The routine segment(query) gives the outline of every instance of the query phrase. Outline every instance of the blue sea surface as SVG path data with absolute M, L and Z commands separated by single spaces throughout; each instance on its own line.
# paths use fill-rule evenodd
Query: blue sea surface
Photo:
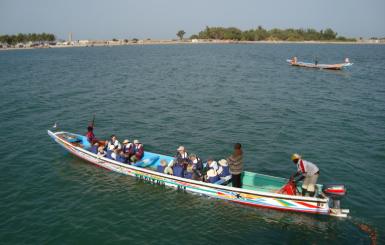
M 359 228 L 362 223 L 376 230 L 378 244 L 385 243 L 385 167 L 385 45 L 279 44 L 240 44 L 236 45 L 200 44 L 196 45 L 164 45 L 18 50 L 0 52 L 0 154 L 0 244 L 370 244 L 370 236 Z M 56 121 L 61 130 L 84 133 L 94 113 L 96 114 L 95 133 L 98 138 L 105 139 L 115 133 L 119 139 L 140 139 L 147 150 L 172 156 L 180 144 L 205 159 L 212 157 L 219 159 L 231 153 L 234 142 L 243 143 L 245 170 L 288 178 L 296 170 L 289 156 L 296 151 L 320 167 L 319 183 L 345 183 L 349 193 L 342 201 L 342 206 L 351 210 L 350 218 L 345 219 L 253 208 L 156 186 L 88 164 L 66 152 L 48 137 L 47 132 Z M 355 64 L 345 71 L 330 71 L 291 67 L 285 61 L 295 55 L 300 61 L 311 61 L 317 56 L 320 63 L 340 63 L 347 57 Z

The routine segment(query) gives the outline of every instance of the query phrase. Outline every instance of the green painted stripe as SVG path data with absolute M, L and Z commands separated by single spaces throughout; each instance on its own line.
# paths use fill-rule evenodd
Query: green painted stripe
M 287 207 L 296 206 L 288 202 L 281 199 L 276 199 L 278 202 Z

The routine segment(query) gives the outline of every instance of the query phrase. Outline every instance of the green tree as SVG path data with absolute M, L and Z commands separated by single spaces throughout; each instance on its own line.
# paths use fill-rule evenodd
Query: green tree
M 195 34 L 194 34 L 190 36 L 190 39 L 199 39 L 199 36 Z
M 180 40 L 182 40 L 184 35 L 187 33 L 183 30 L 179 30 L 176 35 L 177 35 L 177 38 L 178 36 Z

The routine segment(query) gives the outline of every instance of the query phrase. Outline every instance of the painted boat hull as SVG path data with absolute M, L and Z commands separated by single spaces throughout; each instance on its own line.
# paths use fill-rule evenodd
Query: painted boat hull
M 48 130 L 48 133 L 51 138 L 65 149 L 74 155 L 80 158 L 103 168 L 109 170 L 126 175 L 132 176 L 154 184 L 163 185 L 177 189 L 184 190 L 188 192 L 196 193 L 215 198 L 251 206 L 287 211 L 326 215 L 342 217 L 347 217 L 348 210 L 334 210 L 328 206 L 330 202 L 329 197 L 321 198 L 296 196 L 267 192 L 249 190 L 191 180 L 161 173 L 152 170 L 121 163 L 104 157 L 98 156 L 80 147 L 74 145 L 59 137 L 62 134 L 68 132 L 52 132 Z M 171 157 L 154 153 L 146 153 L 150 155 L 159 155 L 159 160 L 164 159 L 169 160 Z
M 292 60 L 289 59 L 287 60 L 286 61 L 291 64 L 290 65 L 299 67 L 312 68 L 318 69 L 337 70 L 341 70 L 345 68 L 353 65 L 353 63 L 349 63 L 333 64 L 319 64 L 315 65 L 314 63 L 302 62 L 292 63 Z

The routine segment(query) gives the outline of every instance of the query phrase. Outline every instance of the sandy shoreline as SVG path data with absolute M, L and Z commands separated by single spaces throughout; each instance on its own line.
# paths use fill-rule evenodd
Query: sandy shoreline
M 110 47 L 116 46 L 137 45 L 167 45 L 184 44 L 188 45 L 211 44 L 318 44 L 326 44 L 349 45 L 384 45 L 384 42 L 375 42 L 365 41 L 349 42 L 327 41 L 244 41 L 222 40 L 199 40 L 195 41 L 187 40 L 189 41 L 169 40 L 140 40 L 137 42 L 130 41 L 126 42 L 118 41 L 115 42 L 111 41 L 94 41 L 90 40 L 88 44 L 80 43 L 75 43 L 71 45 L 52 45 L 41 47 L 18 47 L 4 48 L 0 48 L 0 50 L 27 50 L 34 49 L 57 48 L 65 48 L 88 47 L 103 47 L 101 46 Z

